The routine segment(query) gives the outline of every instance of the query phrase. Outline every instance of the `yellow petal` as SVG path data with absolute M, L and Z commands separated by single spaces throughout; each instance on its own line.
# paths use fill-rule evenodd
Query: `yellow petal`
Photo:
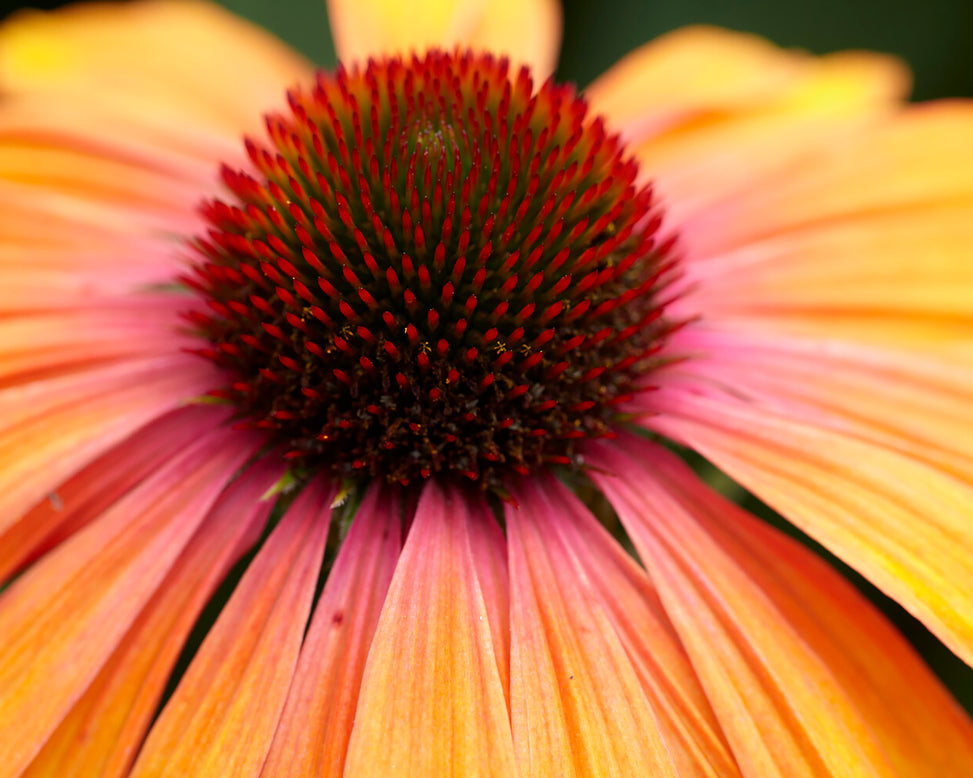
M 888 775 L 900 778 L 963 773 L 973 756 L 973 726 L 966 715 L 896 630 L 843 578 L 815 555 L 709 490 L 678 457 L 645 441 L 627 438 L 592 455 L 595 477 L 620 515 L 658 588 L 708 693 L 745 774 L 759 776 Z
M 317 481 L 306 487 L 278 524 L 252 562 L 150 732 L 131 773 L 133 777 L 160 776 L 210 776 L 222 778 L 241 778 L 259 775 L 287 695 L 307 621 L 327 539 L 334 489 L 326 482 Z
M 921 218 L 924 208 L 969 204 L 973 196 L 973 148 L 968 141 L 973 129 L 973 101 L 952 101 L 912 106 L 899 114 L 824 145 L 810 148 L 785 173 L 763 181 L 699 214 L 680 227 L 691 240 L 692 256 L 711 257 L 763 237 L 871 214 L 900 215 L 911 221 Z
M 149 0 L 124 5 L 102 4 L 79 5 L 51 13 L 32 11 L 18 13 L 0 27 L 0 77 L 7 92 L 57 94 L 83 95 L 97 105 L 107 105 L 135 114 L 160 117 L 164 127 L 178 116 L 182 121 L 237 136 L 244 130 L 259 128 L 262 113 L 282 102 L 284 90 L 298 80 L 306 80 L 312 71 L 305 61 L 267 33 L 212 4 L 190 0 Z
M 740 34 L 709 27 L 688 27 L 663 35 L 623 58 L 590 85 L 584 92 L 593 111 L 607 117 L 613 130 L 623 130 L 627 138 L 634 141 L 644 137 L 643 127 L 660 128 L 660 117 L 669 117 L 669 123 L 694 115 L 752 108 L 773 98 L 797 80 L 808 58 L 797 53 L 783 51 L 757 36 Z
M 537 77 L 544 78 L 552 72 L 556 63 L 561 37 L 561 10 L 559 0 L 418 0 L 409 4 L 389 0 L 328 0 L 329 16 L 339 58 L 349 63 L 385 54 L 406 53 L 434 46 L 450 49 L 455 46 L 473 46 L 509 56 L 515 64 L 525 63 L 532 67 Z
M 370 488 L 357 511 L 351 527 L 331 570 L 304 641 L 287 701 L 261 776 L 269 778 L 286 775 L 295 778 L 325 775 L 342 775 L 365 663 L 401 547 L 399 505 L 379 488 Z
M 908 76 L 901 64 L 890 58 L 862 52 L 848 52 L 822 57 L 782 50 L 758 38 L 709 28 L 688 28 L 662 37 L 627 57 L 585 91 L 595 111 L 607 114 L 610 126 L 623 132 L 640 162 L 642 176 L 653 181 L 675 228 L 700 211 L 736 197 L 739 192 L 771 186 L 797 161 L 891 112 L 908 88 Z M 697 235 L 684 233 L 685 242 L 693 246 Z
M 484 600 L 472 558 L 469 523 L 481 517 L 471 517 L 458 492 L 444 492 L 431 481 L 424 489 L 388 593 L 366 665 L 344 774 L 355 776 L 514 776 L 515 772 L 510 725 Z
M 507 56 L 515 65 L 528 64 L 537 79 L 544 79 L 555 71 L 560 48 L 562 32 L 562 17 L 560 0 L 487 0 L 485 8 L 476 26 L 466 42 L 475 49 L 481 49 Z
M 658 414 L 645 422 L 664 434 L 704 454 L 726 472 L 902 604 L 964 660 L 973 663 L 973 535 L 973 489 L 969 483 L 883 445 L 878 445 L 839 425 L 827 425 L 806 414 L 796 413 L 778 403 L 761 403 L 716 389 L 710 383 L 687 379 L 653 393 L 652 404 Z

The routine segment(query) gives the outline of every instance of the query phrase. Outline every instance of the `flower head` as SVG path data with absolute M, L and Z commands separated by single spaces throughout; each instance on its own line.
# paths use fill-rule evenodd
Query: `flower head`
M 216 390 L 308 470 L 324 469 L 343 478 L 367 476 L 405 485 L 419 479 L 460 474 L 483 485 L 502 487 L 504 477 L 578 459 L 579 441 L 608 434 L 621 405 L 642 389 L 665 335 L 662 292 L 673 263 L 656 234 L 661 221 L 648 188 L 636 188 L 637 165 L 569 89 L 543 83 L 536 92 L 526 66 L 513 78 L 508 63 L 485 55 L 431 52 L 419 58 L 371 61 L 365 70 L 321 75 L 311 92 L 290 94 L 291 116 L 268 116 L 271 149 L 248 142 L 249 158 L 260 177 L 226 169 L 224 179 L 235 201 L 207 203 L 208 237 L 198 244 L 203 258 L 187 282 L 203 294 L 211 311 L 190 310 L 189 319 L 213 345 L 202 351 L 227 370 L 227 385 Z
M 549 80 L 560 17 L 551 1 L 399 4 L 334 0 L 329 6 L 343 65 L 318 75 L 276 41 L 207 4 L 157 1 L 19 16 L 0 30 L 0 562 L 0 774 L 113 776 L 472 775 L 955 775 L 973 763 L 973 725 L 899 634 L 824 561 L 709 488 L 673 450 L 695 449 L 905 605 L 963 659 L 973 659 L 973 405 L 968 394 L 973 190 L 973 108 L 962 102 L 903 107 L 903 73 L 894 61 L 858 53 L 818 59 L 716 29 L 687 29 L 646 45 L 580 95 Z

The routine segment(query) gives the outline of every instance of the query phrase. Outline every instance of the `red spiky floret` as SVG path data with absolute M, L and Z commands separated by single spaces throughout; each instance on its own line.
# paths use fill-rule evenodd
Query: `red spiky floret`
M 194 245 L 200 256 L 186 282 L 205 297 L 210 311 L 189 317 L 196 330 L 214 346 L 200 351 L 226 369 L 228 382 L 213 393 L 236 402 L 242 419 L 265 431 L 308 470 L 322 468 L 344 477 L 366 475 L 403 483 L 435 476 L 462 476 L 500 487 L 506 473 L 526 473 L 545 464 L 577 464 L 576 447 L 582 438 L 610 435 L 619 404 L 645 386 L 644 375 L 657 365 L 659 347 L 672 325 L 663 314 L 663 290 L 674 275 L 670 244 L 660 249 L 655 238 L 661 222 L 650 189 L 636 184 L 637 166 L 571 88 L 547 82 L 536 90 L 526 69 L 509 76 L 507 61 L 486 55 L 432 51 L 409 59 L 371 60 L 365 68 L 320 74 L 312 89 L 289 94 L 290 114 L 267 117 L 269 144 L 246 140 L 252 172 L 222 171 L 233 201 L 205 203 L 202 210 L 212 229 Z

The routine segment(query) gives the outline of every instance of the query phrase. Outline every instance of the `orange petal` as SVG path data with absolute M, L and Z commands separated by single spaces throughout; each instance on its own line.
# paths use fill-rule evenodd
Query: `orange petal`
M 676 776 L 675 766 L 662 736 L 662 729 L 608 613 L 562 536 L 561 524 L 571 520 L 559 498 L 552 499 L 530 482 L 525 482 L 514 493 L 521 507 L 506 506 L 511 588 L 511 723 L 522 775 L 631 775 Z
M 675 455 L 645 441 L 629 437 L 612 446 L 598 446 L 591 456 L 594 477 L 619 512 L 675 623 L 746 775 L 773 776 L 887 775 L 896 777 L 961 774 L 973 756 L 973 725 L 904 640 L 853 587 L 818 557 L 709 490 Z
M 970 217 L 971 202 L 953 202 L 903 213 L 897 209 L 856 213 L 764 238 L 687 265 L 688 282 L 695 290 L 683 303 L 713 319 L 727 320 L 745 328 L 875 342 L 891 347 L 940 352 L 966 348 L 973 337 L 973 262 L 973 221 Z
M 281 474 L 281 465 L 264 460 L 230 485 L 200 527 L 150 601 L 90 687 L 42 749 L 22 778 L 67 775 L 97 776 L 104 778 L 127 775 L 154 715 L 170 675 L 196 619 L 232 565 L 257 541 L 273 502 L 260 500 Z
M 731 476 L 864 575 L 920 619 L 959 656 L 973 663 L 973 549 L 973 489 L 970 484 L 892 449 L 863 439 L 856 434 L 768 404 L 756 404 L 694 380 L 653 392 L 652 405 L 658 414 L 647 421 L 653 428 L 704 454 Z
M 720 254 L 743 244 L 789 230 L 827 224 L 835 220 L 872 214 L 903 215 L 914 223 L 928 207 L 965 203 L 967 208 L 973 197 L 973 148 L 968 141 L 973 129 L 973 101 L 954 101 L 916 105 L 864 131 L 855 132 L 844 139 L 813 148 L 785 173 L 722 202 L 681 226 L 684 232 L 692 235 L 693 256 Z
M 124 495 L 198 438 L 200 430 L 215 423 L 213 409 L 204 405 L 178 409 L 138 429 L 118 445 L 110 449 L 67 481 L 55 487 L 32 508 L 0 533 L 0 581 L 6 581 L 11 574 L 23 568 L 95 520 Z
M 212 4 L 182 0 L 151 0 L 123 5 L 84 4 L 49 13 L 30 11 L 19 13 L 0 26 L 0 75 L 6 92 L 19 93 L 84 95 L 89 102 L 143 117 L 158 117 L 160 127 L 172 127 L 178 119 L 190 127 L 201 127 L 237 137 L 244 130 L 259 129 L 262 113 L 283 101 L 284 90 L 298 80 L 308 79 L 312 70 L 305 61 L 267 33 Z
M 574 613 L 575 588 L 610 625 L 610 631 L 622 644 L 658 723 L 659 734 L 679 776 L 702 776 L 726 778 L 740 774 L 724 735 L 676 633 L 646 573 L 569 490 L 552 478 L 533 481 L 520 510 L 531 516 L 553 515 L 551 506 L 557 506 L 557 519 L 539 522 L 551 548 L 549 554 L 561 576 L 580 583 L 559 587 L 569 593 L 564 599 Z
M 254 559 L 151 730 L 132 772 L 132 776 L 215 776 L 226 778 L 258 775 L 269 748 L 291 682 L 321 566 L 329 528 L 333 487 L 316 480 L 297 498 Z
M 267 759 L 260 774 L 266 777 L 342 775 L 348 742 L 354 721 L 360 685 L 366 659 L 401 548 L 399 505 L 377 487 L 371 487 L 365 495 L 328 577 L 304 641 L 286 704 Z
M 133 112 L 130 106 L 113 99 L 108 93 L 93 99 L 84 94 L 59 92 L 55 101 L 41 91 L 30 90 L 23 93 L 7 94 L 0 117 L 0 139 L 41 146 L 81 147 L 89 152 L 146 168 L 169 173 L 174 179 L 212 186 L 217 180 L 215 161 L 235 161 L 245 158 L 239 134 L 209 128 L 203 123 L 189 122 L 174 112 L 157 112 L 147 115 Z
M 695 379 L 788 415 L 853 435 L 876 446 L 890 449 L 973 483 L 973 404 L 969 403 L 973 376 L 973 366 L 915 353 L 904 353 L 868 346 L 806 338 L 765 335 L 752 330 L 741 320 L 736 326 L 720 321 L 721 331 L 686 328 L 675 340 L 675 349 L 697 355 L 679 367 L 684 380 L 691 374 Z
M 164 170 L 156 170 L 148 165 L 130 160 L 111 151 L 88 148 L 84 141 L 68 139 L 60 142 L 26 140 L 0 136 L 0 179 L 7 184 L 20 185 L 16 191 L 25 192 L 24 199 L 34 191 L 38 197 L 47 197 L 47 192 L 80 195 L 111 203 L 122 214 L 132 210 L 164 210 L 191 211 L 199 198 L 199 183 L 182 181 Z
M 506 700 L 509 700 L 510 639 L 509 618 L 509 577 L 507 564 L 506 545 L 502 529 L 492 517 L 488 506 L 484 503 L 478 502 L 468 505 L 472 518 L 469 524 L 471 554 L 480 590 L 484 599 L 498 671 Z
M 9 586 L 0 599 L 0 633 L 6 637 L 0 649 L 0 688 L 5 689 L 0 711 L 0 764 L 14 776 L 26 766 L 95 677 L 166 575 L 230 477 L 254 451 L 258 442 L 248 435 L 221 430 L 202 435 L 201 440 L 109 509 L 102 517 L 43 558 Z
M 32 245 L 45 245 L 54 237 L 62 237 L 76 249 L 84 244 L 90 226 L 106 228 L 117 240 L 134 230 L 168 248 L 171 256 L 165 264 L 170 265 L 179 252 L 178 236 L 191 235 L 199 231 L 201 219 L 195 209 L 202 196 L 215 192 L 215 160 L 211 161 L 194 177 L 183 176 L 147 153 L 138 159 L 112 147 L 110 129 L 96 140 L 77 135 L 74 131 L 36 138 L 0 134 L 0 206 L 26 212 L 27 222 L 4 232 L 2 245 L 16 245 L 21 235 Z M 57 219 L 48 224 L 44 216 L 67 217 L 75 228 L 61 233 Z M 9 268 L 12 277 L 31 276 L 31 266 Z M 135 268 L 144 268 L 144 258 L 133 260 Z M 124 266 L 119 273 L 124 277 L 132 274 Z M 21 221 L 17 216 L 8 216 L 3 221 Z
M 347 62 L 360 61 L 383 54 L 402 53 L 434 46 L 449 48 L 459 45 L 477 47 L 508 56 L 516 63 L 528 63 L 540 79 L 549 75 L 555 67 L 561 36 L 561 9 L 558 0 L 420 0 L 407 4 L 386 0 L 328 0 L 329 16 L 339 58 Z
M 395 573 L 367 660 L 344 773 L 355 776 L 502 776 L 515 774 L 513 743 L 486 607 L 472 557 L 470 523 L 483 517 L 471 515 L 458 492 L 444 492 L 430 481 L 422 495 Z
M 75 375 L 39 381 L 0 392 L 0 529 L 9 526 L 38 501 L 55 490 L 60 483 L 138 428 L 208 390 L 214 385 L 210 369 L 200 359 L 183 355 L 128 361 Z
M 585 91 L 595 111 L 607 114 L 610 126 L 623 132 L 639 159 L 643 176 L 653 181 L 675 225 L 705 208 L 716 207 L 746 191 L 773 186 L 793 164 L 891 111 L 907 90 L 908 76 L 901 64 L 890 58 L 863 52 L 848 52 L 818 58 L 800 52 L 782 50 L 758 38 L 715 29 L 693 27 L 668 34 L 628 56 Z M 687 235 L 690 245 L 697 236 Z

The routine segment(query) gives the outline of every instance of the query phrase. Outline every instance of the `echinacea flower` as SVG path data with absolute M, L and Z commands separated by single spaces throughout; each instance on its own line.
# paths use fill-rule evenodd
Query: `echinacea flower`
M 0 776 L 963 776 L 973 762 L 972 723 L 895 629 L 823 560 L 710 489 L 675 452 L 697 451 L 900 602 L 966 662 L 973 660 L 973 106 L 966 102 L 904 105 L 907 77 L 895 60 L 863 53 L 810 57 L 747 36 L 700 28 L 673 33 L 628 56 L 584 93 L 545 80 L 556 55 L 560 12 L 551 0 L 417 3 L 331 0 L 340 69 L 320 74 L 264 33 L 208 4 L 160 0 L 17 15 L 0 30 L 0 579 Z M 214 621 L 200 617 L 209 602 L 224 603 Z

